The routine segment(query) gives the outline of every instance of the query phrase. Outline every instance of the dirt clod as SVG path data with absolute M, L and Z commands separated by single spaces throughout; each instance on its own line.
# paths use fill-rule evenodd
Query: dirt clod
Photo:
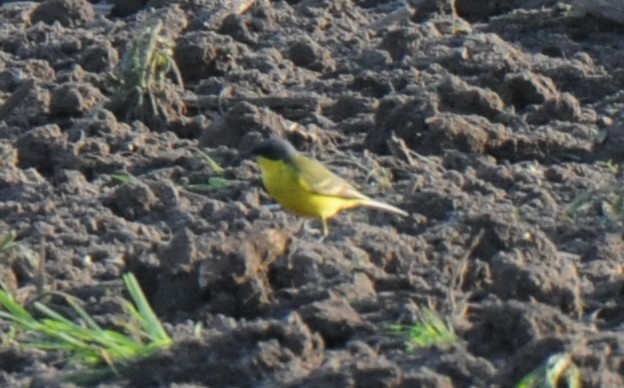
M 302 307 L 300 311 L 302 318 L 310 327 L 313 330 L 320 333 L 325 340 L 327 346 L 332 347 L 345 342 L 363 323 L 356 311 L 344 300 L 329 300 L 318 302 Z
M 43 2 L 35 9 L 31 15 L 31 21 L 33 24 L 41 21 L 48 24 L 52 24 L 57 22 L 66 27 L 77 27 L 95 19 L 95 13 L 90 2 L 86 0 L 49 0 Z
M 103 101 L 104 97 L 98 89 L 89 84 L 77 84 L 70 83 L 63 84 L 57 88 L 52 92 L 50 103 L 50 113 L 57 115 L 78 115 L 83 114 L 94 108 Z

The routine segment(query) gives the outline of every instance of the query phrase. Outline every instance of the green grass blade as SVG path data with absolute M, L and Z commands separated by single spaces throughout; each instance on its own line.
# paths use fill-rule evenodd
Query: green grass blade
M 158 339 L 167 343 L 171 343 L 171 340 L 153 311 L 140 287 L 136 278 L 133 274 L 129 273 L 124 275 L 123 278 L 125 284 L 136 307 L 140 317 L 140 321 L 144 328 L 151 338 Z
M 77 326 L 71 321 L 40 302 L 34 302 L 33 307 L 50 318 L 52 322 L 56 322 L 63 323 L 71 328 Z
M 65 299 L 79 316 L 83 319 L 89 328 L 100 331 L 102 330 L 100 327 L 78 302 L 77 299 L 69 295 L 63 295 Z
M 133 178 L 132 176 L 126 173 L 115 173 L 111 174 L 107 175 L 112 178 L 115 181 L 122 184 L 130 182 Z
M 206 153 L 200 149 L 196 148 L 195 147 L 196 152 L 200 154 L 210 167 L 213 172 L 218 175 L 223 175 L 224 171 L 224 169 L 212 158 Z
M 8 311 L 13 315 L 20 317 L 30 317 L 30 315 L 22 306 L 18 304 L 12 296 L 6 291 L 3 288 L 0 292 L 0 304 Z

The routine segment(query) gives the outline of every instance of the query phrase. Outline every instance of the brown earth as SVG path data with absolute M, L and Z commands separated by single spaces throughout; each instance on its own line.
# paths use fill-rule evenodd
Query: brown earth
M 622 130 L 624 27 L 577 11 L 555 1 L 457 1 L 458 18 L 443 1 L 426 3 L 414 15 L 386 25 L 372 24 L 399 8 L 401 1 L 335 0 L 259 1 L 241 12 L 218 0 L 122 2 L 106 16 L 85 0 L 0 3 L 0 232 L 16 231 L 19 245 L 1 260 L 0 279 L 25 300 L 36 297 L 37 289 L 61 291 L 80 297 L 97 320 L 110 324 L 120 312 L 121 274 L 133 271 L 176 343 L 171 349 L 136 363 L 105 382 L 105 387 L 148 386 L 459 387 L 512 386 L 556 352 L 569 352 L 587 387 L 624 386 L 624 264 L 622 228 L 619 218 L 620 162 L 624 159 Z M 360 209 L 332 220 L 330 237 L 322 241 L 295 216 L 266 206 L 271 201 L 262 190 L 256 165 L 240 155 L 252 142 L 273 132 L 290 139 L 299 149 L 320 159 L 374 197 L 399 206 L 412 214 L 407 219 Z M 156 95 L 162 120 L 133 120 L 114 100 L 110 75 L 136 36 L 158 18 L 163 22 L 162 38 L 170 40 L 185 89 L 171 87 Z M 6 346 L 0 349 L 0 386 L 49 386 L 74 367 L 64 355 Z M 414 350 L 387 328 L 392 324 L 413 324 L 428 305 L 452 323 L 461 342 Z M 196 189 L 218 176 L 196 149 L 201 148 L 225 169 L 209 191 Z M 585 206 L 570 216 L 570 205 L 582 194 L 590 194 Z M 132 180 L 120 183 L 114 173 L 130 173 Z M 199 322 L 205 329 L 197 336 L 192 328 Z M 36 263 L 43 261 L 43 283 Z

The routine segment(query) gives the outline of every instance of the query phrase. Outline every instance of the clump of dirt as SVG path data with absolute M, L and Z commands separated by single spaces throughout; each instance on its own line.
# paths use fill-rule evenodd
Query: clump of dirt
M 7 253 L 0 268 L 0 281 L 26 302 L 52 290 L 66 292 L 83 299 L 99 323 L 114 324 L 120 312 L 120 274 L 133 271 L 176 345 L 122 369 L 104 383 L 119 386 L 193 385 L 204 386 L 512 386 L 555 354 L 567 354 L 579 370 L 583 386 L 623 386 L 620 323 L 624 316 L 620 165 L 622 159 L 622 27 L 555 1 L 456 1 L 456 12 L 445 1 L 422 2 L 417 10 L 401 1 L 154 1 L 116 2 L 113 10 L 86 1 L 52 0 L 40 2 L 3 2 L 0 15 L 0 235 L 15 231 L 19 247 Z M 331 220 L 331 235 L 320 240 L 319 225 L 275 208 L 262 188 L 258 169 L 245 153 L 255 141 L 272 134 L 287 138 L 301 151 L 319 159 L 370 196 L 394 204 L 411 214 L 403 218 L 370 210 L 355 210 Z M 0 347 L 0 385 L 12 386 L 56 384 L 72 366 L 64 355 L 13 346 Z M 458 341 L 414 349 L 389 329 L 393 325 L 417 326 L 426 307 L 436 309 L 458 336 Z

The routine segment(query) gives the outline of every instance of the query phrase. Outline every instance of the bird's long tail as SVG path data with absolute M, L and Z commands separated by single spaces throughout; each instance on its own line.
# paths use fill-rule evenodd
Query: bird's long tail
M 397 214 L 405 217 L 409 215 L 409 213 L 403 210 L 391 205 L 378 201 L 371 199 L 366 199 L 361 202 L 360 205 L 381 210 Z

